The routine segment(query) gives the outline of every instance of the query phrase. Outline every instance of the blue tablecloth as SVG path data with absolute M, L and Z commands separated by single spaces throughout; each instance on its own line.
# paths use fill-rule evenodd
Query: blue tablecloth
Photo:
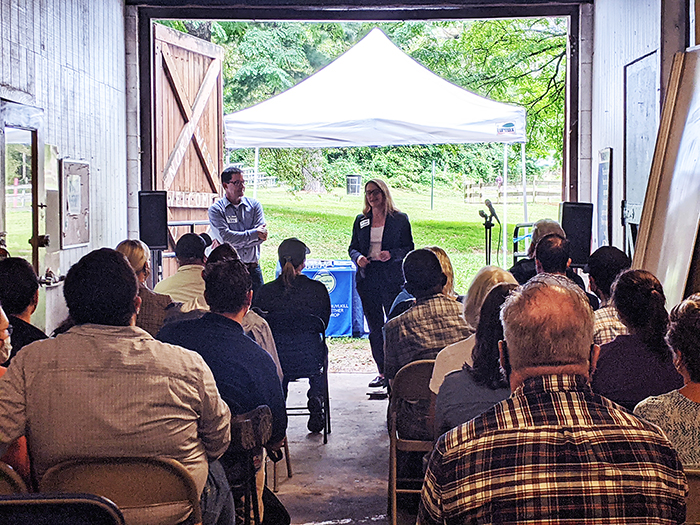
M 360 336 L 366 334 L 363 312 L 359 296 L 355 288 L 355 275 L 356 269 L 354 263 L 349 260 L 323 260 L 307 259 L 302 273 L 312 279 L 320 281 L 327 287 L 331 300 L 331 316 L 326 333 L 327 337 Z

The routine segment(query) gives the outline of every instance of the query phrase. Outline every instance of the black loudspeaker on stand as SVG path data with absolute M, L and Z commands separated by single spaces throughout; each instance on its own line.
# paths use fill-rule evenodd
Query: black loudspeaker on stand
M 140 239 L 152 250 L 164 250 L 168 248 L 167 209 L 167 191 L 141 191 L 138 196 L 139 200 L 139 221 Z
M 572 264 L 571 262 L 571 267 L 582 268 L 587 262 L 590 254 L 591 246 L 593 207 L 593 203 L 567 202 L 560 203 L 559 217 L 559 221 L 570 243 Z

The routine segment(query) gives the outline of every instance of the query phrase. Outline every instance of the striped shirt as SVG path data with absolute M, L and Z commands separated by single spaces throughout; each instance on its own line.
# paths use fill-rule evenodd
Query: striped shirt
M 641 420 L 604 398 L 593 393 L 583 376 L 543 376 L 528 379 L 510 397 L 471 421 L 452 430 L 440 438 L 431 457 L 424 482 L 418 520 L 418 524 L 515 523 L 546 524 L 679 524 L 685 522 L 687 485 L 678 456 L 659 429 Z

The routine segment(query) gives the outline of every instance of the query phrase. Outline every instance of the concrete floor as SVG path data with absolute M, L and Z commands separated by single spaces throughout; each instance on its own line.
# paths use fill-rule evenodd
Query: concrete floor
M 309 433 L 306 427 L 307 417 L 300 416 L 290 417 L 287 434 L 292 462 L 293 478 L 287 478 L 283 460 L 278 464 L 279 490 L 277 495 L 290 513 L 293 524 L 351 524 L 372 523 L 378 525 L 386 525 L 389 442 L 386 426 L 387 400 L 369 399 L 367 385 L 375 374 L 338 373 L 330 375 L 331 417 L 332 432 L 328 437 L 328 443 L 324 446 L 322 435 Z M 305 380 L 290 384 L 288 406 L 305 404 L 307 385 Z M 400 524 L 415 523 L 415 516 L 399 512 Z M 268 468 L 268 476 L 272 476 L 271 464 Z M 273 486 L 270 478 L 267 485 Z

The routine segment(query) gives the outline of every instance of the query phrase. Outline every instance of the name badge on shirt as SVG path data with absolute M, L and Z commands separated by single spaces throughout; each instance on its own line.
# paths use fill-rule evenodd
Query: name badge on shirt
M 229 215 L 231 216 L 227 216 L 227 222 L 230 223 L 234 223 L 234 224 L 238 222 L 238 217 L 235 215 Z
M 368 218 L 364 218 L 366 219 L 361 220 L 359 224 L 360 228 L 362 228 L 366 227 L 370 225 L 370 219 Z

